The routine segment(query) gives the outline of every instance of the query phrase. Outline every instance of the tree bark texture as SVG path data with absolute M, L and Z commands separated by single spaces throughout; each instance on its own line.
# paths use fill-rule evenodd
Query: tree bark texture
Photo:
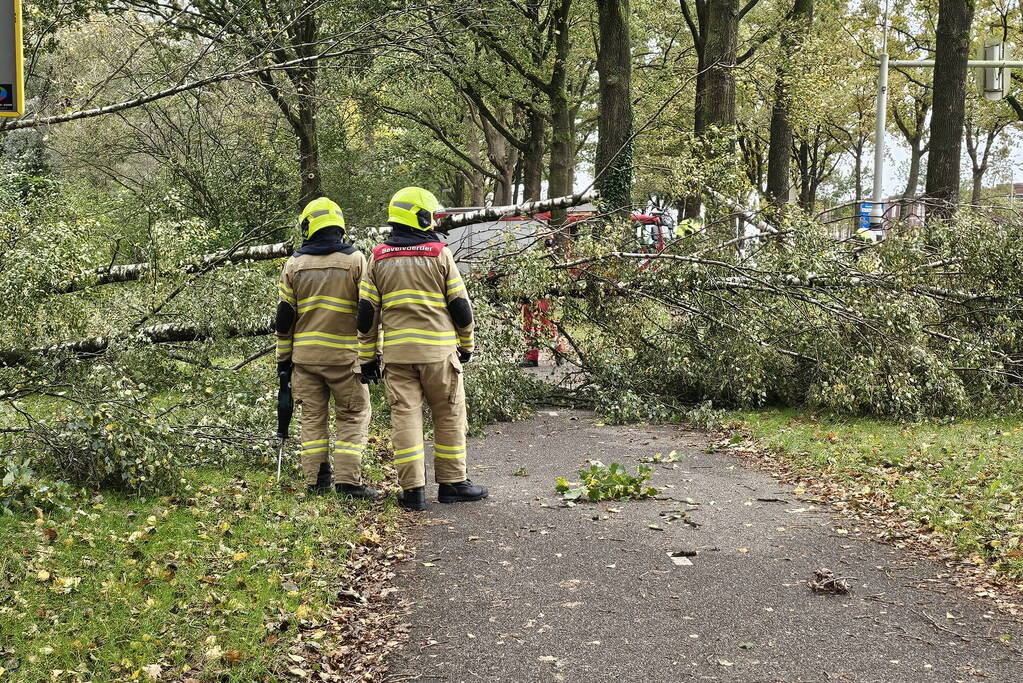
M 693 8 L 689 4 L 690 0 L 679 0 L 680 8 L 691 35 L 697 60 L 694 97 L 694 122 L 693 130 L 696 135 L 702 135 L 705 129 L 703 100 L 706 87 L 706 44 L 708 21 L 708 0 L 693 0 Z
M 927 115 L 931 107 L 930 96 L 926 92 L 919 96 L 914 96 L 913 103 L 913 119 L 904 118 L 897 107 L 893 110 L 894 120 L 902 133 L 910 150 L 910 163 L 907 184 L 902 196 L 907 199 L 916 197 L 918 189 L 923 158 L 929 147 L 929 143 L 924 142 L 927 132 L 925 127 Z
M 738 16 L 739 9 L 738 0 L 707 0 L 708 12 L 708 26 L 705 51 L 706 75 L 702 100 L 704 109 L 705 125 L 711 127 L 727 128 L 735 125 L 735 79 L 734 70 L 736 63 Z
M 782 30 L 780 40 L 783 55 L 778 70 L 775 86 L 775 98 L 772 110 L 768 156 L 767 194 L 772 204 L 780 207 L 787 203 L 789 194 L 792 129 L 789 117 L 791 102 L 789 91 L 789 83 L 791 76 L 791 62 L 802 48 L 804 38 L 813 18 L 813 0 L 794 0 L 791 23 L 787 28 Z
M 947 217 L 952 214 L 959 197 L 960 167 L 965 110 L 967 63 L 969 56 L 970 34 L 974 13 L 974 0 L 940 0 L 935 55 L 933 108 L 930 130 L 930 147 L 927 171 L 926 194 L 933 204 L 929 212 L 937 217 Z
M 546 119 L 538 107 L 529 111 L 527 122 L 528 147 L 523 158 L 523 201 L 535 201 L 541 199 L 541 193 L 544 165 L 545 151 Z
M 573 143 L 572 136 L 573 126 L 567 88 L 567 72 L 570 47 L 569 32 L 569 16 L 572 0 L 561 0 L 554 13 L 553 26 L 555 33 L 555 57 L 548 92 L 550 103 L 552 122 L 550 160 L 548 176 L 549 196 L 556 197 L 571 194 L 573 184 L 572 169 Z M 564 209 L 557 209 L 552 212 L 551 224 L 553 228 L 558 229 L 564 225 L 566 216 Z M 568 235 L 559 235 L 559 241 L 566 245 Z
M 30 350 L 0 349 L 0 366 L 17 366 L 26 364 L 34 357 L 63 354 L 78 356 L 93 356 L 105 353 L 113 343 L 136 340 L 145 343 L 177 343 L 201 341 L 217 338 L 227 338 L 261 336 L 274 333 L 273 320 L 268 320 L 262 323 L 252 326 L 229 325 L 219 330 L 212 327 L 189 324 L 169 323 L 143 328 L 128 336 L 94 337 L 42 347 Z
M 270 260 L 289 256 L 295 248 L 292 241 L 275 243 L 222 251 L 203 255 L 192 261 L 180 265 L 176 268 L 187 274 L 195 273 L 211 264 L 230 263 L 238 263 L 252 261 Z M 136 281 L 143 279 L 153 273 L 154 265 L 151 261 L 85 270 L 69 282 L 55 291 L 58 295 L 86 289 L 90 287 L 114 283 Z
M 598 142 L 596 153 L 596 186 L 600 192 L 603 210 L 614 212 L 626 210 L 631 206 L 633 151 L 634 146 L 631 139 L 634 123 L 631 95 L 631 41 L 628 0 L 597 0 L 599 23 L 599 47 L 597 57 L 599 88 Z
M 903 193 L 903 198 L 908 199 L 916 197 L 918 189 L 921 171 L 922 162 L 926 149 L 919 140 L 914 144 L 910 144 L 910 159 L 909 170 L 906 187 Z
M 317 126 L 317 76 L 318 64 L 314 62 L 300 68 L 296 74 L 298 121 L 299 125 L 296 131 L 299 143 L 301 186 L 300 206 L 322 195 Z M 302 16 L 296 22 L 296 51 L 300 57 L 310 56 L 315 48 L 317 37 L 317 22 L 314 7 L 311 0 L 307 0 Z

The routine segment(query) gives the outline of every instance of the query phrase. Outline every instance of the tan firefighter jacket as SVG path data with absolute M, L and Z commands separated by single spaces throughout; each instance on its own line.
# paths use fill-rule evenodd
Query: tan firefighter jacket
M 447 359 L 456 349 L 471 352 L 474 348 L 474 323 L 466 289 L 451 252 L 441 241 L 402 244 L 380 244 L 375 247 L 360 284 L 359 353 L 361 361 L 368 363 L 381 348 L 384 362 L 404 364 L 437 362 Z
M 356 327 L 356 313 L 359 283 L 365 268 L 366 260 L 361 252 L 355 250 L 350 253 L 338 252 L 321 255 L 305 254 L 291 257 L 285 264 L 279 286 L 280 301 L 293 307 L 296 315 L 288 333 L 277 330 L 277 361 L 291 360 L 297 364 L 318 365 L 354 365 L 358 358 L 358 343 Z

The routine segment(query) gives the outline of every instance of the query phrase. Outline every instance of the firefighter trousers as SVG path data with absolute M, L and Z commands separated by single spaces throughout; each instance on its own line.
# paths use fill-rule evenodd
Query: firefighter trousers
M 358 363 L 345 365 L 317 365 L 295 364 L 292 377 L 292 383 L 296 405 L 301 405 L 301 460 L 306 483 L 310 485 L 315 484 L 321 463 L 333 461 L 333 482 L 357 485 L 361 484 L 361 457 L 367 441 L 371 410 L 368 386 L 361 383 Z M 333 396 L 336 422 L 336 437 L 331 448 L 329 428 L 330 400 Z
M 392 439 L 394 450 L 394 461 L 401 487 L 405 490 L 425 486 L 425 458 L 422 411 L 424 398 L 430 407 L 434 426 L 434 474 L 437 483 L 456 483 L 466 479 L 466 450 L 465 441 L 467 429 L 465 398 L 461 364 L 454 352 L 447 360 L 417 364 L 385 364 L 383 379 L 387 396 L 391 409 Z

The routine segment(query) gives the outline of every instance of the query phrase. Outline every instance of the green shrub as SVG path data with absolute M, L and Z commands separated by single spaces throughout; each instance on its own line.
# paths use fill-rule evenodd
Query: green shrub
M 1023 407 L 1023 307 L 1019 296 L 1023 288 L 1023 219 L 1001 216 L 997 220 L 965 211 L 953 221 L 928 225 L 926 237 L 905 226 L 894 226 L 883 243 L 868 248 L 834 238 L 827 227 L 793 209 L 782 226 L 785 238 L 765 237 L 744 255 L 737 253 L 733 234 L 716 223 L 673 244 L 663 256 L 639 267 L 645 256 L 616 254 L 614 239 L 590 240 L 583 231 L 572 244 L 573 268 L 561 267 L 545 253 L 523 253 L 499 293 L 507 301 L 546 295 L 556 300 L 561 322 L 572 336 L 586 379 L 573 378 L 572 390 L 583 393 L 611 422 L 675 419 L 708 400 L 719 408 L 802 405 L 839 414 L 906 418 L 972 414 Z
M 183 444 L 166 421 L 125 409 L 117 404 L 101 403 L 85 411 L 77 411 L 53 427 L 44 426 L 36 430 L 34 439 L 38 462 L 44 463 L 55 477 L 89 489 L 114 489 L 139 494 L 167 491 L 174 488 L 180 480 Z
M 71 491 L 67 485 L 59 482 L 53 483 L 40 479 L 27 459 L 7 454 L 0 463 L 0 513 L 16 513 L 38 508 L 44 511 L 66 507 L 71 498 Z

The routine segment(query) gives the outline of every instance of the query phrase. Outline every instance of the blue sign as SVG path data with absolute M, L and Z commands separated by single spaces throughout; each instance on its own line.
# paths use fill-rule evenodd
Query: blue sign
M 857 228 L 863 230 L 867 230 L 871 228 L 870 219 L 871 211 L 873 207 L 873 202 L 860 202 L 857 223 Z M 883 211 L 883 203 L 881 206 Z

